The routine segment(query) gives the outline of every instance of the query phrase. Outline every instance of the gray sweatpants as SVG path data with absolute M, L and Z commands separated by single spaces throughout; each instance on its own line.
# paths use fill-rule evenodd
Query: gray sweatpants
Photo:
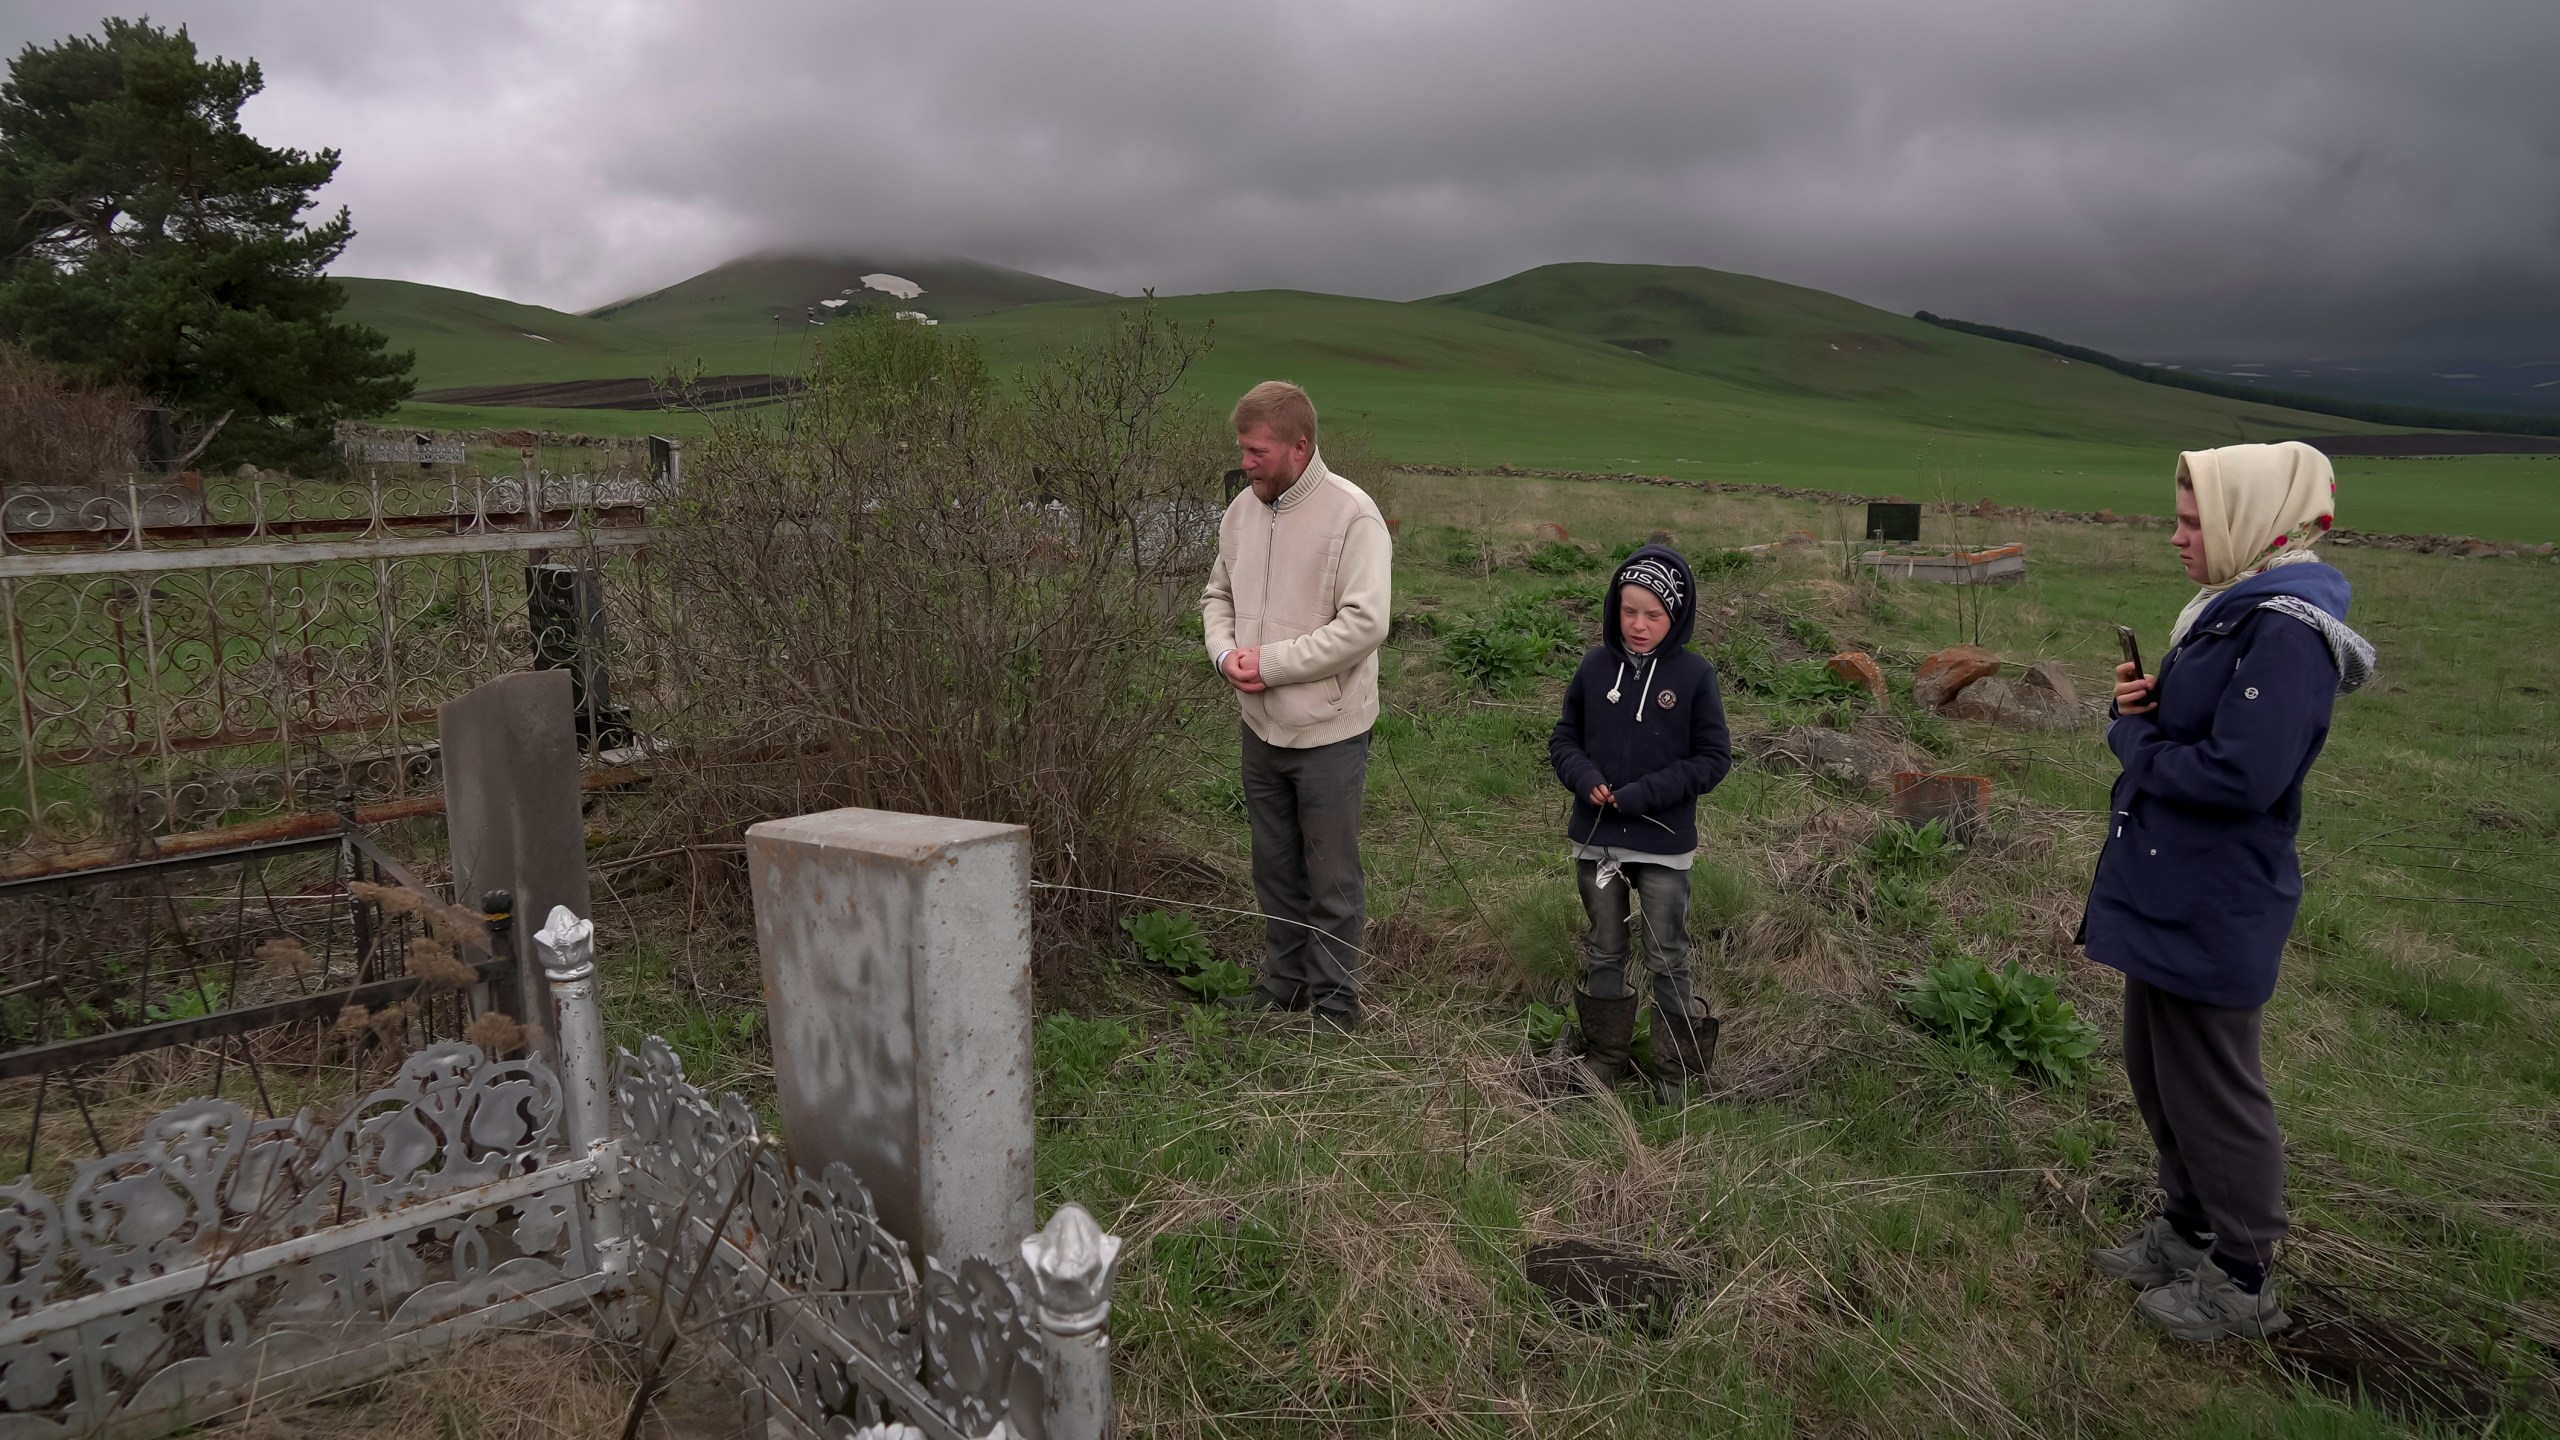
M 1371 734 L 1308 749 L 1276 748 L 1246 729 L 1242 733 L 1242 773 L 1252 844 L 1252 870 L 1258 904 L 1266 918 L 1265 955 L 1259 984 L 1279 1003 L 1354 1018 L 1359 1010 L 1358 969 L 1365 938 L 1365 888 L 1359 848 L 1360 820 Z
M 2234 1009 L 2204 1005 L 2128 976 L 2125 984 L 2124 1041 L 2127 1074 L 2138 1106 L 2158 1154 L 2158 1175 L 2168 1219 L 2191 1230 L 2215 1232 L 2217 1252 L 2265 1266 L 2289 1228 L 2285 1206 L 2282 1141 L 2260 1063 L 2261 1008 Z

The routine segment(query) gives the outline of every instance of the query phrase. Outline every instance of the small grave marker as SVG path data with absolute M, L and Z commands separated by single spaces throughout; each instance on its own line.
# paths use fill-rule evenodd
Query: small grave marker
M 505 675 L 438 707 L 456 900 L 475 905 L 487 891 L 509 891 L 518 917 L 546 916 L 558 905 L 582 916 L 591 912 L 570 674 L 558 670 Z M 533 946 L 534 921 L 512 927 L 518 977 L 510 1013 L 530 1026 L 551 1014 L 546 988 Z
M 1870 502 L 1867 507 L 1865 539 L 1889 542 L 1915 543 L 1920 539 L 1921 505 L 1913 503 Z
M 1530 1283 L 1563 1303 L 1568 1313 L 1579 1319 L 1599 1318 L 1615 1312 L 1634 1315 L 1648 1328 L 1668 1326 L 1684 1289 L 1682 1274 L 1672 1265 L 1637 1252 L 1578 1240 L 1561 1240 L 1534 1246 L 1525 1257 L 1524 1273 Z
M 1891 806 L 1894 818 L 1917 829 L 1933 821 L 1940 822 L 1949 835 L 1967 844 L 1975 842 L 1987 829 L 1991 782 L 1988 777 L 1906 771 L 1892 776 Z

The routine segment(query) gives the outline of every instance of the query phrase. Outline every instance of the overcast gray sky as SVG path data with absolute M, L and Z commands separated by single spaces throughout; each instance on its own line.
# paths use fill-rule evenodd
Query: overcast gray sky
M 345 152 L 329 202 L 351 205 L 360 234 L 341 271 L 433 281 L 563 308 L 590 307 L 765 247 L 951 251 L 1123 292 L 1296 287 L 1403 299 L 1467 286 L 1545 262 L 1580 259 L 1700 264 L 1818 286 L 1899 311 L 1928 308 L 2140 354 L 2363 351 L 2430 346 L 2523 356 L 2560 345 L 2560 0 L 1800 0 L 1748 5 L 1677 0 L 1308 0 L 1240 5 L 1204 0 L 803 0 L 435 0 L 177 0 L 152 11 L 218 53 L 259 59 L 269 84 L 246 118 L 263 140 Z M 95 25 L 101 1 L 13 0 L 0 15 L 7 51 Z

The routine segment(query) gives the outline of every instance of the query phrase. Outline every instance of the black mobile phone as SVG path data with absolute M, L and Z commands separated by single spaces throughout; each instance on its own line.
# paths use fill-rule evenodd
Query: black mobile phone
M 2135 666 L 2137 677 L 2144 674 L 2140 649 L 2135 633 L 2131 627 L 2119 624 L 2116 628 L 2124 661 Z

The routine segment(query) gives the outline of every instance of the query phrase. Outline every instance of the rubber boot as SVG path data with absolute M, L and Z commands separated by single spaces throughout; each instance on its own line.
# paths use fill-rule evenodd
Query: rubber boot
M 1685 1103 L 1688 1084 L 1705 1082 L 1712 1067 L 1721 1023 L 1711 1014 L 1703 997 L 1692 996 L 1690 1015 L 1683 1017 L 1666 1016 L 1659 1009 L 1655 1012 L 1654 1041 L 1656 1099 L 1667 1106 Z
M 1594 1088 L 1604 1093 L 1614 1088 L 1627 1074 L 1640 998 L 1632 992 L 1618 999 L 1601 999 L 1577 988 L 1574 1000 L 1584 1047 L 1581 1062 L 1585 1075 Z

